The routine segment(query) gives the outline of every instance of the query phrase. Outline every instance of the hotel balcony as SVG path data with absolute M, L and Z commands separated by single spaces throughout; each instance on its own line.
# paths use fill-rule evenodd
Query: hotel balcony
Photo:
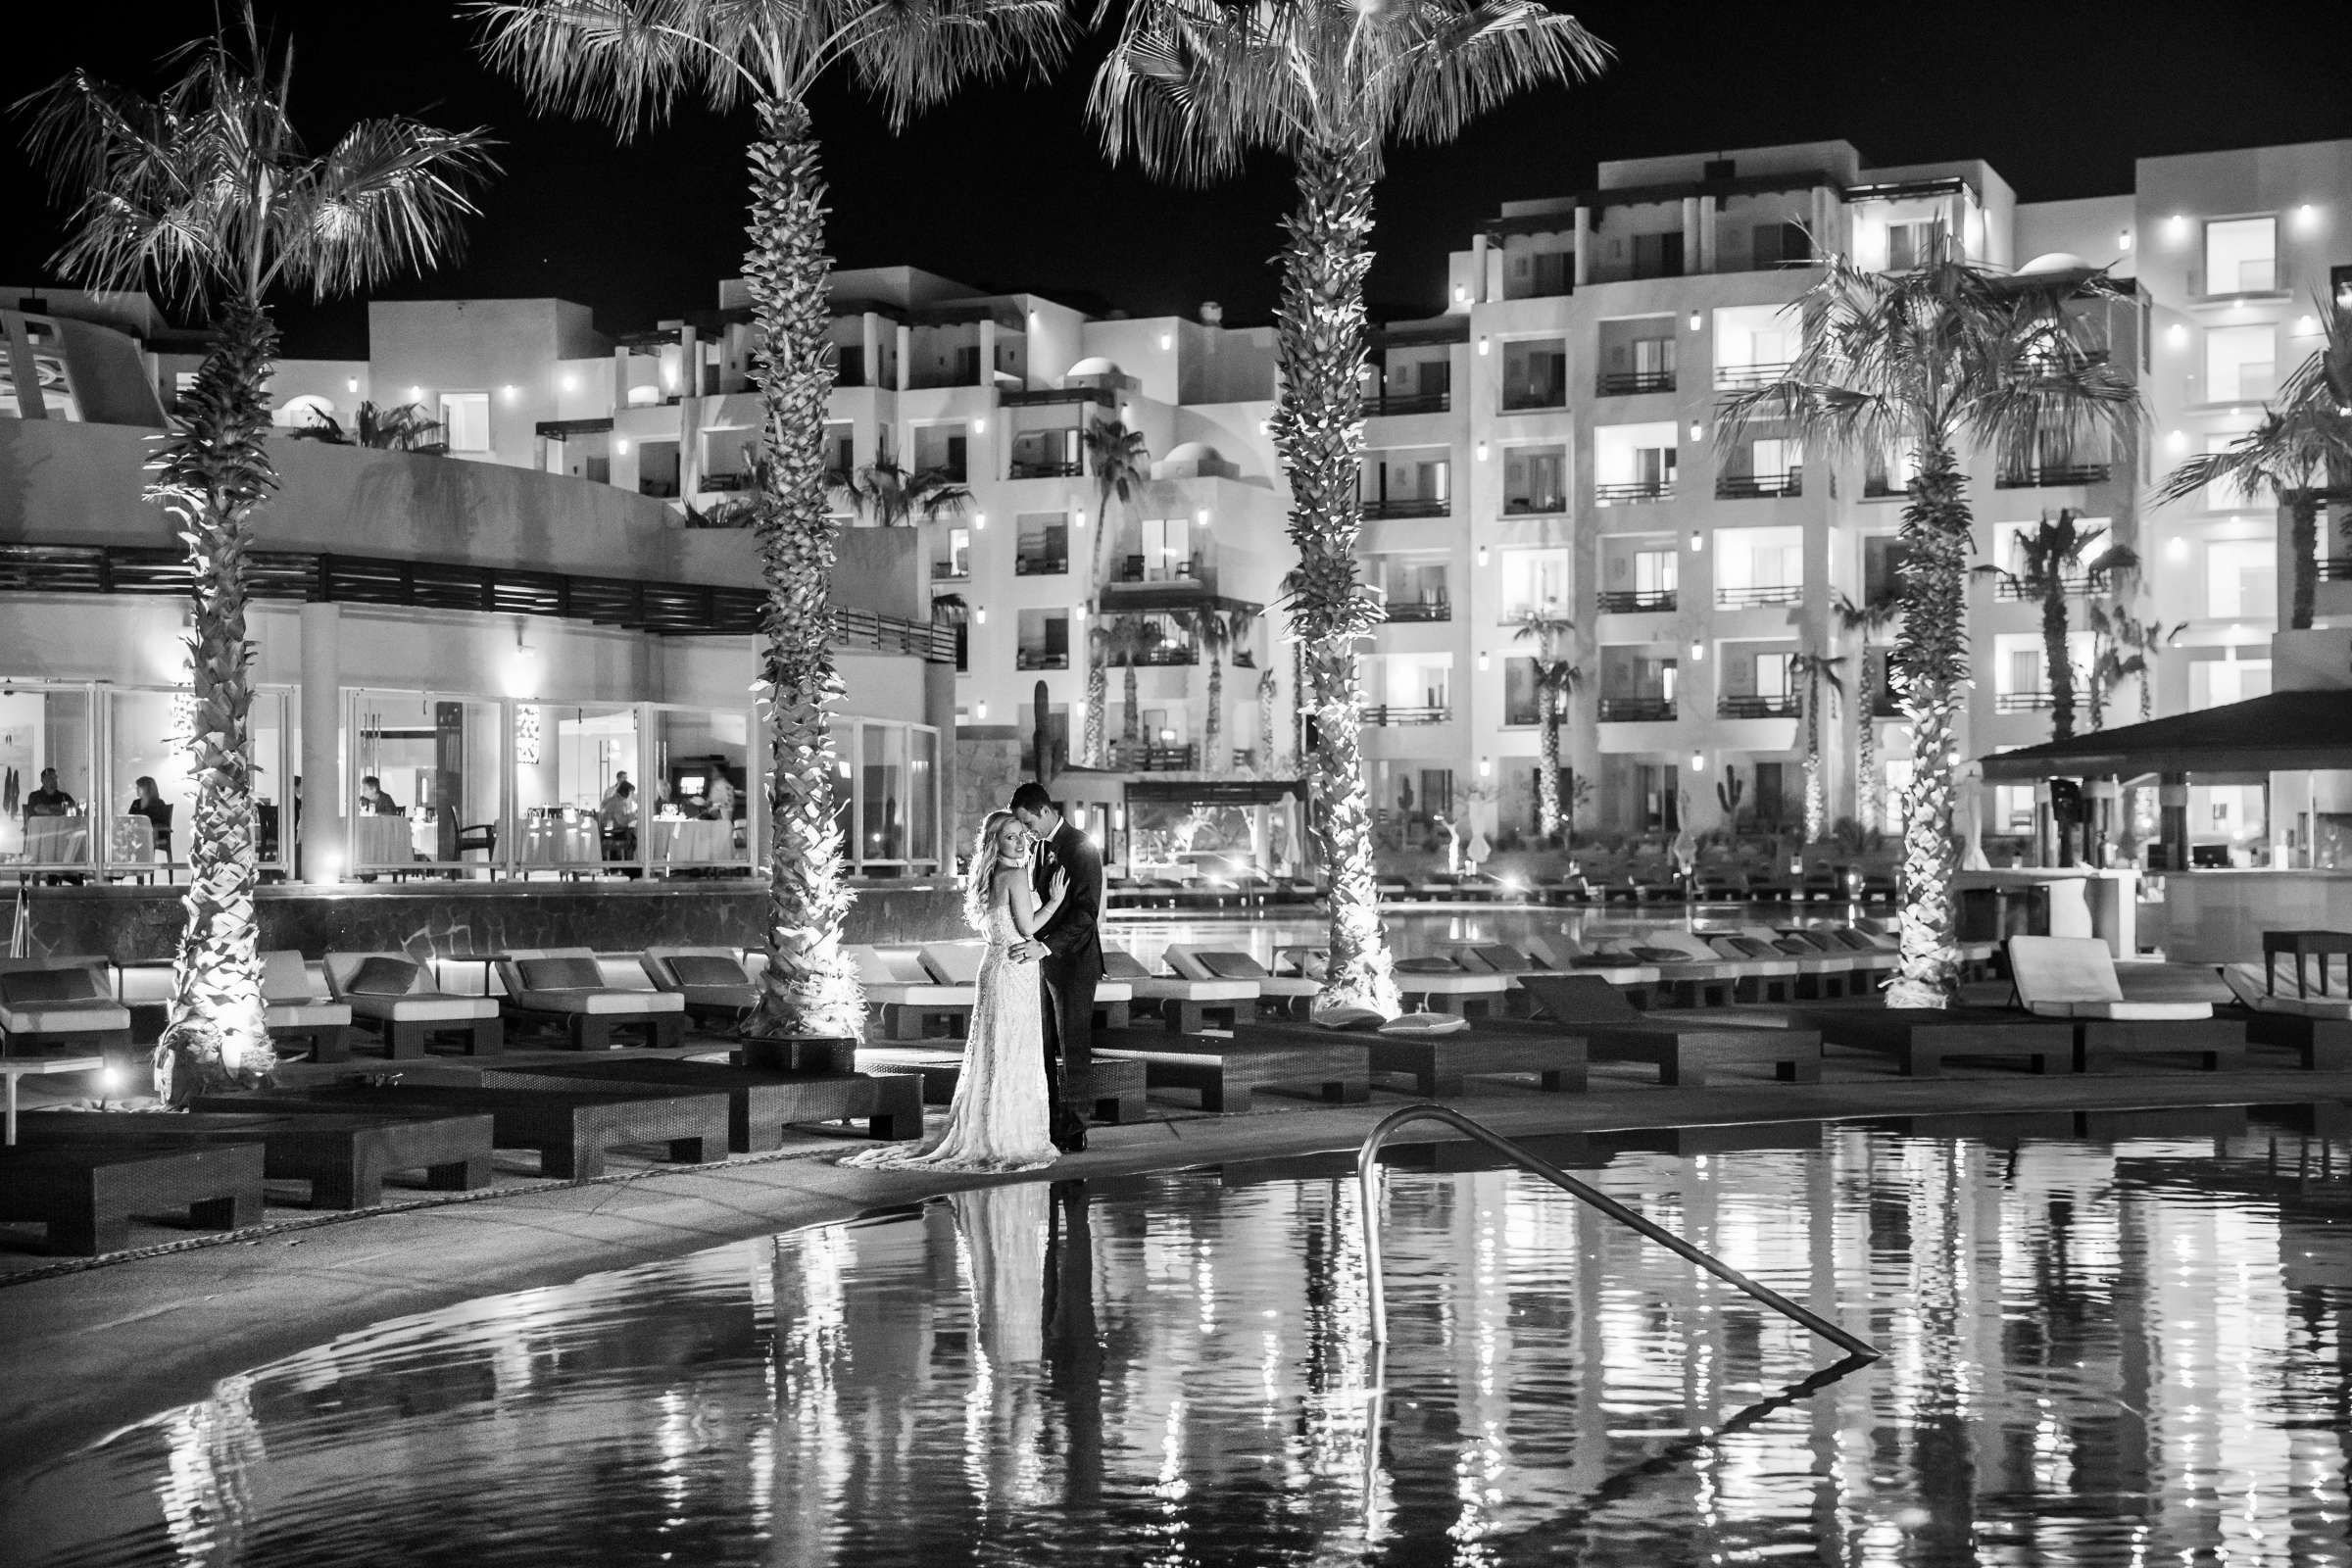
M 2352 555 L 2319 560 L 2316 564 L 2316 580 L 2333 582 L 2352 582 Z
M 1450 705 L 1403 707 L 1381 704 L 1366 706 L 1360 710 L 1362 722 L 1367 726 L 1390 727 L 1429 725 L 1448 722 L 1451 716 Z
M 1677 373 L 1670 369 L 1664 370 L 1605 373 L 1598 377 L 1596 391 L 1598 396 L 1620 396 L 1671 392 L 1677 390 Z
M 1605 613 L 1633 613 L 1672 612 L 1678 608 L 1679 595 L 1676 589 L 1650 591 L 1606 591 L 1598 595 L 1598 609 Z
M 1386 608 L 1386 619 L 1390 622 L 1445 622 L 1450 620 L 1450 602 L 1445 599 L 1428 600 L 1401 600 L 1389 602 Z
M 1068 572 L 1068 562 L 1065 555 L 1023 552 L 1015 556 L 1015 574 L 1019 576 L 1061 575 Z
M 1799 713 L 1799 699 L 1793 694 L 1778 695 L 1729 695 L 1718 698 L 1717 714 L 1720 718 L 1746 719 L 1794 718 Z
M 1743 609 L 1801 604 L 1805 590 L 1800 582 L 1717 588 L 1714 602 L 1718 609 Z
M 1995 489 L 2045 488 L 2108 483 L 2112 467 L 2106 463 L 2090 464 L 2069 463 L 2005 466 L 1995 474 Z
M 2047 692 L 2003 692 L 1995 696 L 1995 711 L 2004 714 L 2025 713 L 2051 710 L 2054 705 L 2053 695 Z
M 2030 599 L 2038 600 L 2038 593 L 2031 591 L 2028 585 L 2013 577 L 2003 576 L 1995 579 L 1994 598 L 1999 601 L 2024 601 Z M 2104 577 L 2096 585 L 2088 574 L 2074 574 L 2062 577 L 2063 592 L 2068 597 L 2084 597 L 2096 590 L 2104 591 Z
M 1450 391 L 1439 391 L 1402 394 L 1368 395 L 1363 399 L 1362 411 L 1365 416 L 1374 417 L 1446 413 L 1450 411 Z
M 1714 493 L 1718 499 L 1779 499 L 1799 497 L 1802 493 L 1802 466 L 1796 466 L 1778 472 L 1729 473 L 1719 474 Z
M 1016 653 L 1016 667 L 1021 670 L 1059 670 L 1069 668 L 1069 655 L 1066 649 L 1054 649 L 1039 647 L 1022 647 Z
M 1598 706 L 1598 717 L 1601 722 L 1670 722 L 1677 718 L 1677 705 L 1673 698 L 1661 696 L 1638 696 L 1634 697 L 1602 697 Z
M 931 563 L 931 576 L 934 581 L 969 581 L 970 571 L 968 560 L 937 560 Z
M 1674 499 L 1676 486 L 1672 480 L 1656 479 L 1623 483 L 1595 484 L 1593 493 L 1595 505 L 1599 507 L 1656 502 Z
M 1450 515 L 1452 509 L 1451 501 L 1443 498 L 1397 497 L 1373 498 L 1368 496 L 1361 501 L 1361 514 L 1366 521 L 1445 518 Z
M 1085 470 L 1083 461 L 1056 459 L 1013 459 L 1007 465 L 1007 479 L 1066 478 L 1083 476 Z
M 1761 364 L 1719 365 L 1715 369 L 1714 388 L 1720 391 L 1739 391 L 1772 384 L 1786 378 L 1791 367 L 1788 362 Z
M 1112 746 L 1114 764 L 1125 771 L 1191 771 L 1197 767 L 1198 748 L 1194 743 L 1147 745 L 1120 742 Z

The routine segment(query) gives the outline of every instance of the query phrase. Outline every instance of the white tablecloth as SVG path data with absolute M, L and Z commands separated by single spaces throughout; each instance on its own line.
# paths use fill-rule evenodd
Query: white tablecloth
M 415 844 L 411 820 L 405 816 L 360 815 L 353 818 L 353 852 L 355 868 L 405 867 L 415 862 Z
M 600 829 L 595 819 L 585 819 L 567 822 L 558 819 L 531 819 L 523 825 L 517 862 L 524 866 L 570 864 L 597 864 L 603 861 Z
M 643 848 L 651 863 L 695 865 L 734 863 L 739 858 L 734 846 L 734 823 L 716 820 L 657 818 L 645 824 L 646 836 Z
M 86 817 L 31 817 L 23 819 L 21 860 L 27 864 L 82 864 L 87 858 L 88 825 Z

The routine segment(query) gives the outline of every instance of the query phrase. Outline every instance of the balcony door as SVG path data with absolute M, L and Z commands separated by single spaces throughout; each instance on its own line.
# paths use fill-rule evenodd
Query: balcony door
M 1190 566 L 1192 523 L 1190 517 L 1146 518 L 1140 524 L 1146 581 L 1165 581 L 1188 575 Z

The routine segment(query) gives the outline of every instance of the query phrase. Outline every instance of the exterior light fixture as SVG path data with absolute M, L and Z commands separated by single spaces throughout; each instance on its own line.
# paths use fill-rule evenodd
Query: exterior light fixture
M 1478 667 L 1482 672 L 1490 669 L 1490 655 L 1488 651 L 1481 650 L 1478 655 Z
M 1073 607 L 1071 612 L 1073 619 L 1082 621 L 1086 618 L 1088 612 L 1087 607 L 1082 604 Z
M 2176 453 L 2185 450 L 2186 440 L 2184 433 L 2178 428 L 2169 433 L 2167 439 L 2168 449 Z
M 973 433 L 985 433 L 987 428 L 987 420 L 983 417 L 973 419 Z
M 1694 529 L 1690 534 L 1689 547 L 1691 553 L 1703 553 L 1705 546 L 1705 536 L 1702 530 Z
M 1173 348 L 1173 334 L 1169 332 L 1162 332 L 1159 337 L 1159 346 L 1162 351 L 1167 351 Z
M 1204 527 L 1208 524 L 1210 515 L 1209 510 L 1205 507 L 1197 509 L 1196 519 L 1199 524 Z
M 1690 756 L 1689 765 L 1693 774 L 1703 772 L 1705 767 L 1705 758 L 1703 752 L 1694 750 Z
M 1453 291 L 1453 297 L 1457 303 L 1467 303 L 1470 297 L 1470 292 L 1467 285 L 1456 285 Z
M 1690 662 L 1695 664 L 1703 662 L 1705 655 L 1705 645 L 1703 640 L 1693 639 L 1689 646 L 1689 650 Z
M 513 384 L 502 386 L 502 395 L 505 401 L 511 403 L 514 401 L 517 395 L 517 390 Z
M 2299 227 L 2308 228 L 2315 222 L 2317 216 L 2316 207 L 2310 203 L 2304 203 L 2297 208 L 2295 215 Z
M 2167 547 L 2169 559 L 2176 561 L 2185 560 L 2188 554 L 2187 543 L 2184 537 L 2177 535 L 2170 539 Z
M 1482 546 L 1477 551 L 1476 559 L 1478 566 L 1485 567 L 1490 564 L 1491 552 L 1488 547 Z
M 614 442 L 615 453 L 625 455 L 630 447 L 626 438 L 619 438 Z
M 2170 346 L 2178 347 L 2186 343 L 2187 333 L 2185 326 L 2180 323 L 2175 323 L 2167 330 L 2167 341 Z
M 1493 764 L 1491 757 L 1481 756 L 1479 762 L 1479 773 L 1482 778 L 1491 776 Z
M 2132 247 L 2132 234 L 2131 229 L 2125 228 L 2119 232 L 2118 241 L 2118 247 L 2120 251 L 2129 252 Z
M 2187 229 L 2187 219 L 2183 215 L 2176 213 L 2167 220 L 2168 236 L 2176 240 L 2185 237 Z
M 975 623 L 985 625 L 987 617 L 987 612 L 985 607 L 977 607 L 974 611 Z
M 347 380 L 347 391 L 356 394 L 359 390 L 360 383 L 358 377 L 349 377 Z
M 2314 336 L 2318 331 L 2317 318 L 2312 315 L 2306 314 L 2297 318 L 2294 329 L 2295 336 Z
M 1163 745 L 1173 745 L 1176 739 L 1176 733 L 1173 728 L 1163 728 L 1159 733 L 1159 737 Z
M 413 385 L 409 390 L 409 397 L 411 402 L 421 402 L 423 397 L 423 389 L 417 385 Z
M 562 388 L 565 391 L 575 390 L 577 385 L 577 377 L 566 373 L 562 380 Z
M 1482 440 L 1476 444 L 1476 458 L 1481 461 L 1486 461 L 1489 456 L 1489 443 Z
M 988 715 L 988 704 L 983 700 L 976 705 L 976 717 L 984 722 Z
M 1087 512 L 1083 508 L 1072 511 L 1072 526 L 1076 528 L 1084 528 L 1087 524 Z
M 1698 311 L 1692 310 L 1688 317 L 1688 329 L 1693 332 L 1701 331 L 1703 320 L 1702 314 Z
M 1482 357 L 1491 354 L 1492 341 L 1491 337 L 1482 335 L 1479 341 L 1479 352 Z
M 976 513 L 974 516 L 974 526 L 976 531 L 984 531 L 987 525 L 987 516 L 985 513 Z
M 1694 420 L 1690 422 L 1690 438 L 1694 441 L 1702 439 L 1704 432 L 1704 424 L 1700 421 Z

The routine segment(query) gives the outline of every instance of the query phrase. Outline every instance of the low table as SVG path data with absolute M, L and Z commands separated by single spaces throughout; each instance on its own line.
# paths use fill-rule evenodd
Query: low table
M 264 1150 L 257 1142 L 168 1148 L 153 1146 L 11 1148 L 0 1153 L 0 1219 L 43 1222 L 52 1250 L 86 1256 L 123 1250 L 130 1218 L 184 1209 L 193 1225 L 211 1229 L 240 1229 L 259 1222 L 264 1204 Z
M 1847 1006 L 1788 1008 L 1790 1019 L 1819 1030 L 1827 1044 L 1889 1057 L 1904 1077 L 1939 1077 L 1946 1057 L 2017 1058 L 2034 1074 L 2076 1070 L 2077 1033 L 2071 1020 L 2039 1018 L 2020 1012 L 1993 1008 L 1888 1008 L 1870 1001 Z
M 1143 1119 L 1146 1111 L 1147 1074 L 1141 1062 L 1096 1058 L 1080 1071 L 1064 1073 L 1063 1101 L 1083 1112 L 1091 1108 L 1091 1121 L 1111 1125 L 1129 1124 Z M 920 1076 L 922 1102 L 932 1104 L 951 1104 L 961 1072 L 962 1054 L 947 1054 L 917 1047 L 884 1045 L 865 1049 L 868 1068 Z
M 490 1175 L 493 1130 L 487 1114 L 370 1118 L 313 1113 L 254 1111 L 240 1096 L 199 1097 L 191 1115 L 43 1112 L 26 1117 L 25 1131 L 44 1143 L 138 1144 L 254 1143 L 264 1148 L 266 1178 L 308 1182 L 313 1208 L 356 1209 L 380 1203 L 385 1175 L 396 1171 L 420 1170 L 427 1188 L 442 1191 L 466 1191 L 485 1185 Z
M 1120 1033 L 1097 1034 L 1096 1060 L 1141 1063 L 1151 1087 L 1196 1090 L 1205 1112 L 1247 1112 L 1254 1089 L 1279 1086 L 1314 1088 L 1328 1102 L 1358 1103 L 1369 1098 L 1370 1037 L 1332 1032 L 1326 1041 L 1278 1040 L 1258 1043 L 1228 1037 L 1201 1035 L 1157 1035 L 1133 1029 Z
M 1582 1092 L 1588 1085 L 1588 1054 L 1585 1039 L 1571 1029 L 1549 1021 L 1481 1019 L 1465 1030 L 1442 1034 L 1366 1031 L 1329 1031 L 1310 1025 L 1264 1023 L 1245 1026 L 1236 1037 L 1247 1043 L 1311 1045 L 1338 1040 L 1359 1043 L 1367 1050 L 1369 1071 L 1408 1076 L 1418 1094 L 1431 1099 L 1459 1097 L 1469 1077 L 1533 1075 L 1545 1092 Z
M 2297 996 L 2309 996 L 2305 970 L 2305 957 L 2319 958 L 2319 994 L 2328 996 L 2328 958 L 2339 954 L 2347 958 L 2347 993 L 2352 993 L 2352 932 L 2320 929 L 2266 931 L 2262 936 L 2266 990 L 2276 995 L 2276 957 L 2283 954 L 2294 956 Z
M 736 1152 L 763 1152 L 781 1148 L 783 1128 L 795 1124 L 865 1119 L 869 1136 L 882 1141 L 919 1139 L 923 1130 L 921 1084 L 912 1074 L 840 1072 L 765 1073 L 708 1062 L 635 1057 L 601 1061 L 569 1061 L 501 1065 L 481 1070 L 484 1087 L 562 1090 L 625 1089 L 724 1094 L 729 1105 L 729 1149 Z
M 609 1145 L 663 1145 L 671 1161 L 694 1163 L 722 1157 L 727 1148 L 729 1105 L 725 1095 L 615 1089 L 612 1091 L 393 1086 L 384 1088 L 337 1087 L 297 1094 L 240 1097 L 239 1104 L 252 1109 L 293 1109 L 365 1115 L 491 1113 L 496 1147 L 531 1149 L 539 1153 L 544 1176 L 585 1181 L 602 1175 Z
M 105 1069 L 107 1063 L 104 1055 L 82 1056 L 0 1056 L 0 1071 L 6 1078 L 5 1143 L 11 1146 L 17 1142 L 19 1089 L 19 1078 L 25 1076 L 39 1076 Z

